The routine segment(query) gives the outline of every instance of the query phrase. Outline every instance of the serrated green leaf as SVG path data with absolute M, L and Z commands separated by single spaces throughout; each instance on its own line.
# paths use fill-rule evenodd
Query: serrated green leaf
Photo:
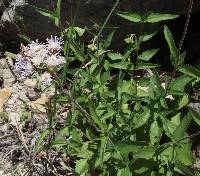
M 159 142 L 161 137 L 162 131 L 157 122 L 158 121 L 155 121 L 151 124 L 150 129 L 150 135 L 149 133 L 150 137 L 150 141 L 152 145 L 160 143 Z
M 148 15 L 145 21 L 145 22 L 154 23 L 167 20 L 174 19 L 178 17 L 178 15 L 167 14 L 155 13 L 150 13 L 152 14 Z
M 42 147 L 43 147 L 42 143 L 47 135 L 49 134 L 50 130 L 49 129 L 45 129 L 40 135 L 41 136 L 37 139 L 36 144 L 34 150 L 35 152 L 39 152 L 37 151 Z
M 111 45 L 113 37 L 115 33 L 115 31 L 112 31 L 108 36 L 104 44 L 105 49 L 106 49 Z
M 178 113 L 173 117 L 171 118 L 171 122 L 177 126 L 181 123 L 180 122 L 181 113 L 180 112 Z
M 134 122 L 133 129 L 136 129 L 141 127 L 147 123 L 149 119 L 150 115 L 150 109 L 149 109 L 146 107 L 145 106 L 143 113 L 139 114 L 136 114 L 136 120 Z
M 88 149 L 89 144 L 87 143 L 89 142 L 84 142 L 82 147 L 80 147 L 82 148 L 77 150 L 79 151 L 75 151 L 78 153 L 76 154 L 77 156 L 78 157 L 89 160 L 90 159 L 91 159 L 94 154 L 94 152 Z M 70 146 L 70 141 L 69 144 Z
M 112 60 L 122 60 L 123 56 L 122 55 L 117 53 L 113 53 L 109 52 L 108 55 L 108 57 Z
M 159 65 L 150 63 L 138 63 L 138 65 L 137 70 L 141 70 L 153 68 L 159 67 Z
M 140 97 L 145 97 L 149 95 L 149 87 L 137 86 L 137 96 Z
M 99 153 L 100 157 L 98 158 L 99 160 L 98 164 L 100 164 L 98 165 L 102 167 L 103 166 L 104 156 L 105 151 L 106 153 L 106 148 L 108 141 L 108 137 L 107 136 L 103 136 L 99 139 L 101 140 L 100 152 L 99 150 L 100 154 Z M 97 168 L 97 165 L 96 166 Z
M 51 147 L 58 148 L 63 147 L 68 145 L 68 144 L 65 138 L 61 136 L 58 135 L 58 137 L 57 135 L 53 141 L 52 140 Z
M 44 16 L 45 16 L 53 20 L 57 19 L 58 17 L 56 13 L 57 12 L 48 11 L 50 10 L 40 8 L 35 6 L 33 6 L 36 10 L 37 11 Z
M 168 27 L 166 25 L 164 28 L 164 32 L 165 38 L 168 44 L 170 50 L 171 56 L 171 62 L 173 66 L 177 66 L 178 62 L 178 58 L 179 58 L 178 54 L 178 50 L 175 43 L 171 33 Z
M 108 70 L 107 72 L 103 72 L 103 74 L 101 76 L 101 84 L 105 84 L 110 78 L 110 72 Z
M 169 144 L 164 144 L 163 148 L 160 152 L 160 154 L 161 160 L 165 160 L 163 161 L 168 162 L 166 160 L 170 161 L 171 160 L 172 160 L 174 156 L 176 151 L 175 152 L 175 147 L 173 146 L 167 145 Z
M 127 166 L 126 168 L 120 169 L 118 170 L 117 175 L 118 176 L 131 176 L 132 174 L 129 168 Z
M 156 33 L 157 35 L 157 32 L 153 32 L 155 33 L 141 35 L 139 38 L 139 42 L 140 41 L 144 42 L 150 40 Z
M 103 123 L 98 116 L 96 112 L 93 104 L 91 100 L 89 98 L 88 103 L 88 105 L 91 116 L 93 121 L 99 126 L 102 131 L 105 131 L 106 127 L 105 123 L 104 125 Z
M 134 153 L 139 151 L 143 147 L 147 145 L 147 143 L 127 142 L 122 142 L 124 143 L 120 142 L 122 143 L 117 143 L 116 146 L 119 150 L 122 155 L 124 156 L 128 156 L 129 153 L 132 152 Z
M 176 161 L 175 166 L 175 171 L 177 171 L 181 174 L 187 176 L 195 176 L 193 174 L 188 167 L 183 164 L 182 162 L 178 161 Z
M 153 156 L 155 152 L 155 148 L 153 147 L 151 147 L 147 146 L 149 147 L 144 147 L 137 152 L 133 154 L 133 158 L 136 159 L 152 159 Z
M 149 61 L 159 50 L 160 49 L 150 49 L 148 50 L 147 50 L 141 53 L 138 57 L 139 60 L 145 61 Z
M 179 71 L 187 75 L 191 76 L 191 77 L 196 79 L 200 79 L 200 70 L 191 66 L 183 66 L 179 68 L 178 67 L 178 71 Z
M 70 129 L 70 135 L 72 138 L 71 142 L 72 140 L 74 142 L 74 146 L 78 147 L 78 146 L 82 145 L 82 135 L 80 131 L 74 128 Z
M 150 82 L 154 88 L 153 90 L 156 92 L 156 96 L 163 96 L 164 94 L 164 90 L 161 84 L 160 78 L 158 72 L 156 70 L 152 70 L 153 74 L 151 77 Z
M 171 91 L 177 91 L 184 92 L 186 86 L 191 82 L 193 78 L 191 78 L 191 77 L 187 75 L 183 75 L 179 77 L 172 81 L 169 88 L 169 95 Z
M 137 13 L 127 12 L 120 12 L 116 14 L 123 18 L 132 22 L 141 22 L 142 20 L 141 16 Z
M 132 70 L 132 64 L 128 62 L 120 62 L 116 63 L 110 64 L 110 67 L 119 69 L 123 69 Z
M 177 126 L 172 123 L 172 122 L 167 119 L 161 114 L 159 114 L 160 117 L 163 124 L 163 128 L 164 130 L 166 135 L 172 140 L 173 140 L 173 133 Z
M 110 64 L 108 60 L 105 60 L 104 65 L 105 70 L 108 71 L 108 69 L 109 69 L 111 64 Z
M 195 160 L 192 154 L 191 149 L 191 143 L 187 143 L 185 144 L 180 145 L 182 146 L 177 147 L 176 152 L 177 150 L 177 160 L 178 160 L 187 166 L 192 166 L 194 164 Z
M 178 65 L 183 65 L 186 57 L 186 51 L 183 51 L 180 55 L 180 57 L 178 61 Z
M 179 110 L 184 107 L 189 103 L 189 96 L 186 94 L 182 96 L 178 103 L 178 108 L 177 109 Z
M 126 93 L 132 95 L 134 95 L 135 92 L 134 87 L 134 83 L 131 81 L 129 81 L 123 80 L 121 87 L 121 91 L 122 93 Z
M 200 113 L 196 112 L 194 109 L 190 108 L 189 109 L 190 114 L 195 122 L 200 126 Z
M 103 156 L 103 160 L 102 161 L 100 157 L 97 157 L 97 158 L 94 164 L 94 168 L 98 168 L 99 169 L 102 163 L 108 161 L 111 156 L 111 153 L 109 152 L 105 152 Z
M 105 113 L 102 117 L 103 120 L 109 119 L 110 118 L 114 116 L 115 116 L 115 111 L 113 109 L 109 108 L 108 109 L 107 113 Z
M 85 34 L 85 29 L 78 27 L 74 27 L 75 30 L 79 36 L 79 37 L 83 36 L 84 32 Z
M 192 115 L 191 117 L 190 113 L 187 113 L 183 119 L 181 121 L 179 125 L 178 127 L 177 125 L 177 127 L 173 134 L 174 141 L 177 141 L 184 137 L 186 133 L 186 131 L 192 119 Z
M 81 159 L 77 161 L 76 160 L 75 172 L 80 175 L 85 174 L 87 173 L 89 168 L 89 164 L 87 163 L 87 159 Z

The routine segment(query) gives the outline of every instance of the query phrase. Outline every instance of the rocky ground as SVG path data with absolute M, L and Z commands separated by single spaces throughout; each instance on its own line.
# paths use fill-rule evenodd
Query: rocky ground
M 60 153 L 51 150 L 50 152 L 45 151 L 35 152 L 36 141 L 42 132 L 48 127 L 48 123 L 45 106 L 52 92 L 47 92 L 43 93 L 37 92 L 36 87 L 35 89 L 36 84 L 33 80 L 27 79 L 23 81 L 19 81 L 12 69 L 13 65 L 13 61 L 10 57 L 0 58 L 0 159 L 0 176 L 17 175 L 44 175 L 48 171 L 49 174 L 56 175 L 63 175 L 63 173 L 71 175 L 70 159 Z M 189 104 L 199 112 L 200 112 L 199 94 L 197 91 L 193 96 L 195 101 Z M 197 140 L 197 144 L 194 148 L 194 153 L 198 156 L 200 156 L 200 150 L 199 143 Z M 200 160 L 198 160 L 194 166 L 195 169 L 200 170 Z
M 34 90 L 36 83 L 33 81 L 28 79 L 22 82 L 17 80 L 13 71 L 12 73 L 13 62 L 10 57 L 0 59 L 0 102 L 0 172 L 0 176 L 17 175 L 44 175 L 46 169 L 54 175 L 61 175 L 58 173 L 67 172 L 70 176 L 71 169 L 65 164 L 68 159 L 57 152 L 52 151 L 47 154 L 46 150 L 38 153 L 34 151 L 36 145 L 36 141 L 43 130 L 48 127 L 48 121 L 47 121 L 45 105 L 48 101 L 50 92 L 48 92 L 41 94 Z

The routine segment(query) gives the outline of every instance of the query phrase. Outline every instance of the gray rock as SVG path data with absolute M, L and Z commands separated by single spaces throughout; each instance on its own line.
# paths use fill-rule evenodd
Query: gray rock
M 30 101 L 34 101 L 38 99 L 39 97 L 39 95 L 32 89 L 28 89 L 26 93 L 26 95 Z
M 12 65 L 12 64 L 9 58 L 5 59 L 6 58 L 1 58 L 0 61 L 0 76 L 2 79 L 2 84 L 3 82 L 2 86 L 0 83 L 0 87 L 4 87 L 7 88 L 11 86 L 13 86 L 11 85 L 15 82 L 15 78 L 10 69 L 8 65 L 8 63 L 11 67 Z
M 43 38 L 52 34 L 58 34 L 59 32 L 58 28 L 53 24 L 53 22 L 46 17 L 44 17 L 37 12 L 32 6 L 35 6 L 46 9 L 51 10 L 55 9 L 56 1 L 42 0 L 43 1 L 27 0 L 27 5 L 24 0 L 12 0 L 8 6 L 3 5 L 4 0 L 1 0 L 0 7 L 0 14 L 2 13 L 0 22 L 4 27 L 0 27 L 0 37 L 8 40 L 16 38 L 17 33 L 21 32 L 32 38 Z M 125 11 L 135 11 L 143 14 L 147 11 L 154 11 L 164 13 L 174 13 L 179 14 L 186 13 L 189 4 L 189 0 L 129 0 L 121 0 L 118 9 Z M 81 0 L 76 22 L 79 26 L 83 26 L 92 27 L 95 23 L 102 24 L 113 5 L 116 0 Z M 62 26 L 66 26 L 66 24 L 70 21 L 71 8 L 74 13 L 78 1 L 70 0 L 62 0 Z M 131 31 L 127 29 L 131 29 L 133 30 L 134 28 L 116 16 L 111 18 L 109 22 L 110 26 L 123 26 L 123 31 Z M 199 9 L 200 4 L 200 0 L 195 0 L 194 9 Z M 138 31 L 138 29 L 134 30 Z
M 23 0 L 15 0 L 11 1 L 11 2 L 9 6 L 9 8 L 7 8 L 4 10 L 2 15 L 1 16 L 1 20 L 2 24 L 7 21 L 9 22 L 13 22 L 15 20 L 16 10 L 18 7 L 21 7 L 25 5 L 25 1 Z M 3 2 L 1 3 L 2 5 L 3 7 Z
M 189 107 L 190 107 L 196 111 L 196 112 L 200 114 L 200 103 L 198 102 L 191 102 L 190 104 L 189 102 Z

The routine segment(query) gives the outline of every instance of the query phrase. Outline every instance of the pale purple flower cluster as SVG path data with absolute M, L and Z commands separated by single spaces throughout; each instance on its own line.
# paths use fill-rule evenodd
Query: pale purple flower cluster
M 65 64 L 65 59 L 61 54 L 63 47 L 64 43 L 62 39 L 56 36 L 52 36 L 49 38 L 47 38 L 45 43 L 39 43 L 38 40 L 32 42 L 26 46 L 21 45 L 21 53 L 17 54 L 15 66 L 15 70 L 20 77 L 23 78 L 30 77 L 33 73 L 37 71 L 38 67 L 39 68 L 41 69 L 46 67 L 49 68 L 55 68 L 56 66 L 60 66 Z M 50 75 L 48 80 L 52 80 L 51 75 Z M 48 81 L 44 81 L 44 83 L 49 83 Z
M 24 77 L 29 77 L 33 72 L 33 67 L 30 61 L 29 59 L 28 61 L 28 59 L 24 57 L 19 54 L 18 53 L 16 60 L 15 66 L 15 70 L 20 72 L 21 77 L 26 78 Z
M 41 76 L 41 80 L 40 78 L 41 83 L 43 83 L 45 85 L 50 85 L 51 84 L 53 80 L 51 74 L 47 72 L 43 73 Z
M 49 50 L 53 52 L 56 51 L 61 51 L 62 49 L 62 47 L 64 43 L 62 39 L 57 37 L 58 36 L 51 36 L 50 40 L 48 37 L 46 41 L 47 41 L 47 46 Z

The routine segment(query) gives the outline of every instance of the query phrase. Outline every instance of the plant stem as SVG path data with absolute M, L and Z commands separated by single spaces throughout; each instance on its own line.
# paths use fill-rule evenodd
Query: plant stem
M 66 44 L 67 46 L 65 52 L 64 50 L 65 58 L 66 62 L 63 68 L 62 81 L 64 83 L 66 75 L 67 65 L 68 67 L 67 61 L 69 54 L 70 50 L 70 46 L 71 42 L 70 41 L 72 37 L 72 33 L 71 28 L 73 30 L 74 28 L 75 23 L 77 16 L 80 4 L 80 0 L 78 0 L 78 1 L 75 11 L 74 17 L 73 17 L 71 26 L 70 30 L 70 35 L 68 39 Z
M 94 38 L 98 39 L 106 25 L 111 16 L 113 12 L 116 8 L 120 0 L 116 0 L 116 1 L 110 12 L 107 17 L 99 31 L 96 37 Z
M 181 51 L 185 38 L 187 33 L 188 27 L 190 20 L 191 13 L 193 5 L 193 0 L 190 0 L 189 8 L 188 9 L 187 16 L 185 24 L 183 33 L 179 44 L 179 53 Z

